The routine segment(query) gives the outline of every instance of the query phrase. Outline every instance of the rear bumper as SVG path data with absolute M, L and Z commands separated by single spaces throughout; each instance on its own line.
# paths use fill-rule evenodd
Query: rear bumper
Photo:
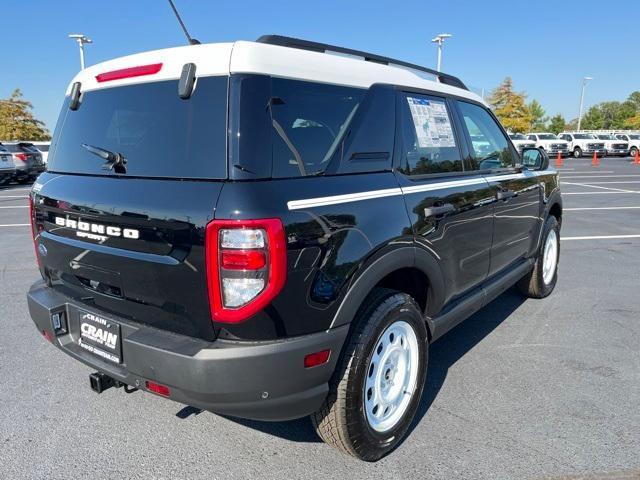
M 267 342 L 239 342 L 220 339 L 210 342 L 171 333 L 138 324 L 97 310 L 92 312 L 120 323 L 122 342 L 122 364 L 115 364 L 87 352 L 78 345 L 79 327 L 78 306 L 77 302 L 46 286 L 42 280 L 32 286 L 28 294 L 28 305 L 31 316 L 39 331 L 48 333 L 55 346 L 74 358 L 123 383 L 144 390 L 146 379 L 170 387 L 170 399 L 185 404 L 222 414 L 259 420 L 286 420 L 303 417 L 319 409 L 328 392 L 328 381 L 332 375 L 348 331 L 348 325 L 325 332 L 283 340 Z M 304 355 L 326 349 L 332 349 L 328 364 L 306 369 L 303 365 Z M 51 322 L 51 314 L 63 311 L 68 325 L 68 333 L 55 336 Z M 82 309 L 91 312 L 91 308 L 81 304 Z

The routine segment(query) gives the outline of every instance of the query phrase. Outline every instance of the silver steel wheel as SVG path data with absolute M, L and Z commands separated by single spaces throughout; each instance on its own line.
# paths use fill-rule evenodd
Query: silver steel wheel
M 419 351 L 417 335 L 409 323 L 402 321 L 396 321 L 388 327 L 378 339 L 371 358 L 367 367 L 367 374 L 364 387 L 364 407 L 368 423 L 372 429 L 378 432 L 385 432 L 396 426 L 403 417 L 415 393 L 419 367 Z
M 544 245 L 542 270 L 543 281 L 545 285 L 549 285 L 553 279 L 556 268 L 558 256 L 558 237 L 555 230 L 550 230 Z

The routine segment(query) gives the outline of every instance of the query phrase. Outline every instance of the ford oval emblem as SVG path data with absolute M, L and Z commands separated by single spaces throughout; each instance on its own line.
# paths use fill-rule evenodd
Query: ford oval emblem
M 42 244 L 41 243 L 38 245 L 38 249 L 39 253 L 43 256 L 46 256 L 48 252 L 46 247 Z

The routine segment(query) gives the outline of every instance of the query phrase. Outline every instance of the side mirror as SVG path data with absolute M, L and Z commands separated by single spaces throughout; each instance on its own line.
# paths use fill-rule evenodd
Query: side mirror
M 522 165 L 530 170 L 546 170 L 549 166 L 549 158 L 547 154 L 542 149 L 528 147 L 523 149 L 521 157 L 522 157 Z

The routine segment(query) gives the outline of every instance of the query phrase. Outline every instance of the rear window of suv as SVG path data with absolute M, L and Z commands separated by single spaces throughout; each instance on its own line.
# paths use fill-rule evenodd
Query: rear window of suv
M 178 95 L 178 81 L 174 80 L 115 87 L 85 92 L 79 108 L 75 111 L 68 109 L 69 97 L 65 100 L 56 131 L 49 163 L 49 170 L 54 172 L 111 175 L 110 171 L 103 169 L 104 160 L 87 149 L 83 144 L 121 154 L 126 160 L 126 176 L 220 179 L 226 177 L 226 129 L 228 77 L 203 77 L 198 79 L 194 92 L 189 99 L 183 100 Z

